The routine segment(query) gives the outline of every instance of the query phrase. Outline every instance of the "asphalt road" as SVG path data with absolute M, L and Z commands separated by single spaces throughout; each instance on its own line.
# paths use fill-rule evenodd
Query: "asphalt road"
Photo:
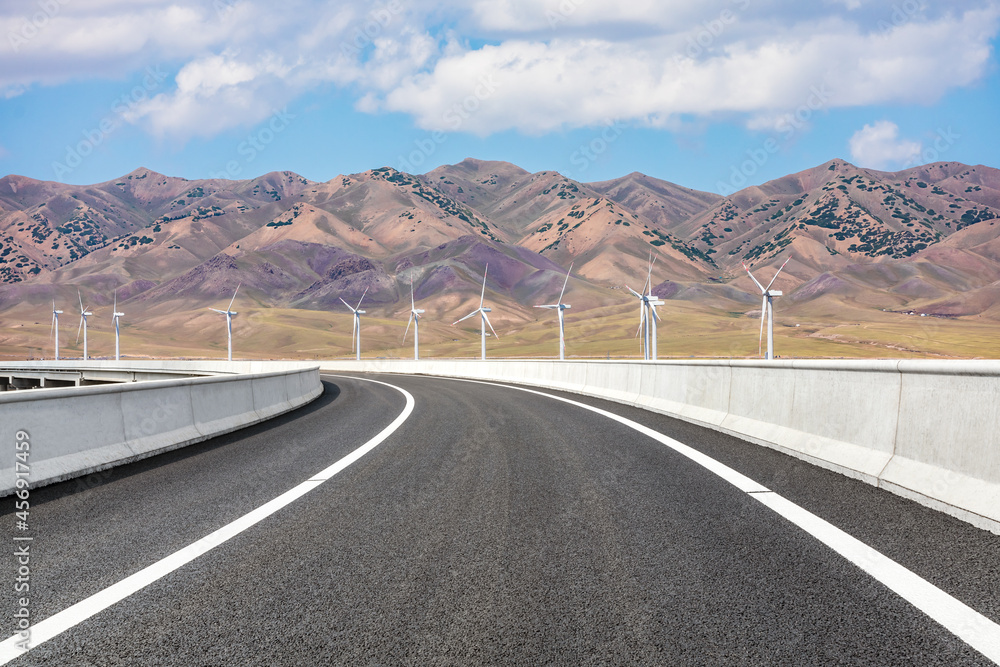
M 857 567 L 757 501 L 688 459 L 622 424 L 580 408 L 510 388 L 434 378 L 380 376 L 414 395 L 415 410 L 395 433 L 338 475 L 211 551 L 35 648 L 10 664 L 53 665 L 990 665 L 990 661 Z M 268 423 L 118 469 L 32 491 L 32 615 L 42 620 L 170 555 L 309 479 L 376 435 L 404 409 L 404 395 L 389 386 L 340 377 L 327 379 L 325 395 L 312 404 Z M 874 488 L 739 440 L 652 413 L 592 399 L 564 395 L 634 420 L 707 454 L 836 525 L 996 622 L 1000 619 L 1000 537 Z M 8 498 L 0 525 L 13 525 L 13 506 Z M 14 633 L 12 599 L 4 622 L 7 637 Z

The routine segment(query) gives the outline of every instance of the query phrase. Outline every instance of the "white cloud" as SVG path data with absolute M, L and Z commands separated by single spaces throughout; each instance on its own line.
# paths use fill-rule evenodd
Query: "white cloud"
M 152 132 L 182 140 L 256 122 L 310 89 L 329 84 L 350 90 L 362 112 L 407 112 L 419 127 L 488 134 L 509 129 L 530 133 L 601 124 L 610 119 L 668 128 L 678 127 L 679 119 L 736 117 L 755 130 L 774 129 L 822 96 L 821 109 L 888 104 L 932 103 L 950 90 L 978 82 L 992 62 L 991 42 L 1000 27 L 1000 7 L 995 0 L 971 0 L 964 12 L 899 3 L 888 0 L 829 0 L 822 2 L 727 0 L 638 0 L 623 4 L 615 0 L 348 0 L 335 3 L 299 0 L 276 4 L 260 0 L 74 0 L 33 28 L 30 18 L 0 8 L 0 56 L 8 66 L 0 69 L 0 92 L 9 97 L 33 86 L 94 77 L 119 78 L 150 64 L 180 68 L 171 88 L 133 108 L 127 118 Z
M 869 125 L 867 124 L 850 138 L 849 145 L 852 159 L 857 165 L 875 169 L 886 169 L 914 163 L 919 160 L 923 147 L 920 142 L 900 138 L 898 125 L 890 121 L 882 120 Z

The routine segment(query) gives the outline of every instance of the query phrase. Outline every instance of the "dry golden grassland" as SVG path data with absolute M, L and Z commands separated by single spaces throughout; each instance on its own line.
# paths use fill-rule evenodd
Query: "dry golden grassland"
M 777 356 L 787 358 L 1000 358 L 1000 326 L 992 320 L 977 318 L 946 319 L 887 313 L 874 309 L 845 309 L 835 314 L 776 311 L 774 338 Z M 234 320 L 234 358 L 255 359 L 287 358 L 302 359 L 348 358 L 351 354 L 351 317 L 348 313 L 245 307 Z M 660 358 L 715 357 L 754 358 L 758 353 L 759 319 L 755 314 L 733 313 L 678 300 L 659 309 L 658 348 Z M 176 311 L 171 314 L 145 317 L 139 312 L 122 319 L 122 353 L 127 358 L 224 358 L 226 353 L 225 319 L 214 313 Z M 566 311 L 566 349 L 568 358 L 639 358 L 638 309 L 633 304 Z M 558 332 L 555 312 L 538 310 L 507 317 L 499 307 L 490 316 L 500 338 L 487 338 L 487 357 L 555 357 L 558 353 Z M 21 306 L 0 314 L 0 359 L 52 358 L 49 313 Z M 420 321 L 421 357 L 479 357 L 478 317 L 454 326 L 429 314 Z M 413 354 L 412 328 L 403 342 L 407 312 L 381 313 L 371 308 L 362 319 L 362 357 L 409 358 Z M 114 333 L 108 317 L 89 318 L 89 354 L 97 359 L 113 356 Z M 61 357 L 81 357 L 82 341 L 76 342 L 78 318 L 69 312 L 62 314 L 60 330 Z

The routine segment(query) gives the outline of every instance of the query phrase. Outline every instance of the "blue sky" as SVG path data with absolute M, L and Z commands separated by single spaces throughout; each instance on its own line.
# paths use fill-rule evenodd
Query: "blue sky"
M 291 170 L 316 181 L 386 165 L 419 173 L 469 157 L 510 161 L 531 171 L 557 170 L 579 181 L 605 180 L 637 171 L 693 188 L 725 193 L 841 157 L 862 166 L 891 170 L 942 159 L 1000 167 L 1000 78 L 995 51 L 1000 23 L 1000 4 L 991 0 L 933 4 L 916 0 L 718 0 L 714 2 L 577 0 L 398 0 L 270 3 L 260 0 L 39 0 L 0 3 L 0 173 L 80 184 L 108 181 L 141 166 L 174 176 L 248 178 L 275 170 Z

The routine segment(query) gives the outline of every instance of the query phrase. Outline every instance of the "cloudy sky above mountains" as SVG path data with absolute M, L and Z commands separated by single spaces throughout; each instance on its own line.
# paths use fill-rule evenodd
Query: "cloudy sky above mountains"
M 1000 22 L 1000 3 L 990 0 L 935 2 L 915 0 L 722 0 L 714 1 L 644 0 L 622 3 L 605 0 L 390 0 L 332 2 L 240 0 L 0 0 L 0 172 L 75 183 L 93 183 L 117 177 L 140 165 L 176 176 L 245 178 L 284 168 L 319 181 L 384 164 L 418 173 L 468 157 L 508 160 L 531 170 L 554 169 L 583 182 L 615 177 L 636 170 L 696 188 L 724 192 L 839 158 L 886 170 L 943 159 L 1000 166 L 1000 133 L 996 122 L 1000 85 L 995 49 Z

